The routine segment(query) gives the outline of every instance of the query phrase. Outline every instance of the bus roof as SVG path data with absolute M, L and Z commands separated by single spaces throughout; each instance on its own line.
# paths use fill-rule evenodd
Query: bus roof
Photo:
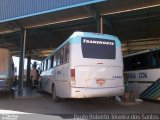
M 160 50 L 160 48 L 153 48 L 151 49 L 150 49 L 138 52 L 134 53 L 133 53 L 126 55 L 123 56 L 124 58 L 133 56 L 138 55 L 145 53 L 151 52 L 154 51 Z
M 120 40 L 115 36 L 107 34 L 98 33 L 90 32 L 85 32 L 77 31 L 75 32 L 64 42 L 57 48 L 54 50 L 53 51 L 50 55 L 43 60 L 43 61 L 47 59 L 51 56 L 57 51 L 62 48 L 65 44 L 72 40 L 72 38 L 85 37 L 102 38 L 103 39 L 107 37 L 108 39 L 113 40 L 118 40 L 116 41 Z

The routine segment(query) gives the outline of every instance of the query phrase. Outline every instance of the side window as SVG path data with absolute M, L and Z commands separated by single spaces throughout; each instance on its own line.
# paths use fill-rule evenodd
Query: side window
M 125 71 L 130 70 L 140 70 L 149 69 L 157 67 L 157 57 L 156 52 L 151 52 L 153 53 L 145 53 L 133 56 L 126 58 L 124 58 L 124 69 Z M 160 58 L 160 55 L 159 56 Z
M 48 61 L 48 65 L 47 69 L 50 69 L 51 67 L 51 59 L 49 57 Z
M 52 68 L 66 63 L 69 62 L 69 44 L 66 44 L 62 49 L 58 51 L 48 59 L 42 63 L 42 67 L 43 69 L 41 70 L 46 70 Z
M 45 62 L 43 62 L 42 65 L 42 69 L 44 72 L 45 68 L 44 70 Z
M 151 62 L 152 68 L 156 68 L 157 66 L 157 56 L 156 52 L 153 52 L 152 55 L 152 64 Z
M 136 55 L 132 57 L 131 56 L 132 62 L 131 61 L 132 70 L 137 70 L 146 69 L 147 67 L 147 60 L 146 53 L 144 54 Z
M 126 71 L 135 70 L 137 67 L 137 56 L 130 56 L 132 57 L 128 57 L 124 58 L 124 70 Z
M 14 73 L 14 64 L 12 63 L 11 67 L 12 65 L 12 70 Z
M 155 51 L 147 54 L 148 64 L 148 69 L 156 68 L 157 66 L 157 55 Z
M 132 65 L 131 58 L 129 57 L 125 58 L 124 59 L 124 70 L 127 71 L 131 70 L 132 69 Z
M 147 69 L 147 54 L 145 53 L 138 56 L 138 60 L 137 63 L 138 61 L 137 68 L 140 69 Z
M 43 62 L 42 62 L 40 67 L 43 72 Z
M 63 57 L 64 61 L 63 59 L 64 63 L 70 62 L 69 61 L 69 45 L 67 43 L 64 47 L 64 59 Z
M 160 51 L 157 51 L 157 57 L 158 67 L 160 67 Z
M 63 57 L 64 59 L 64 49 L 62 48 L 60 52 L 60 64 L 63 64 L 64 63 L 63 59 L 64 61 Z
M 53 59 L 54 61 L 54 56 L 51 56 L 50 60 L 51 64 L 51 68 L 53 68 L 53 61 L 54 63 Z
M 66 59 L 68 63 L 69 61 L 69 56 L 70 52 L 69 54 L 70 49 L 69 51 L 69 45 L 67 45 L 66 54 Z
M 136 56 L 132 56 L 130 59 L 131 66 L 131 70 L 136 70 L 137 65 L 137 61 Z
M 54 54 L 53 59 L 53 67 L 56 67 L 56 54 Z
M 44 70 L 45 72 L 46 68 L 46 61 L 44 61 L 43 71 Z
M 48 66 L 48 58 L 45 62 L 45 70 L 47 70 Z
M 56 66 L 60 65 L 60 52 L 57 52 L 56 55 Z

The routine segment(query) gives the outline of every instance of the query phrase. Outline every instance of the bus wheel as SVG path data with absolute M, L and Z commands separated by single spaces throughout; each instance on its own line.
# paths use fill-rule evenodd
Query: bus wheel
M 60 99 L 56 94 L 55 86 L 53 86 L 52 89 L 52 98 L 54 102 L 59 102 L 60 100 Z

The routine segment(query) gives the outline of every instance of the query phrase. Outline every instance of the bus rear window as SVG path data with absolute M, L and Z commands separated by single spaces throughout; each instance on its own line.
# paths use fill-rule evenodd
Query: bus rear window
M 84 37 L 86 38 L 83 37 L 81 40 L 82 52 L 84 58 L 88 58 L 103 59 L 115 59 L 116 53 L 115 45 L 115 41 L 111 40 L 102 39 L 94 38 L 88 38 Z

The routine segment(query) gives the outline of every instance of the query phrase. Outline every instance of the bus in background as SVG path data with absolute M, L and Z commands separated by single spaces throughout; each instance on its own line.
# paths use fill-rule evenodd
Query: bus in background
M 41 74 L 42 77 L 41 82 L 42 91 L 43 90 L 47 92 L 52 93 L 53 99 L 55 101 L 59 101 L 59 98 L 86 98 L 103 97 L 118 96 L 122 96 L 124 93 L 123 70 L 123 62 L 122 55 L 121 44 L 118 38 L 114 36 L 110 35 L 94 33 L 84 32 L 74 32 L 64 43 L 49 55 L 46 59 L 42 61 L 41 66 L 42 73 Z
M 4 48 L 0 48 L 0 91 L 9 91 L 9 93 L 11 89 L 13 84 L 14 78 L 14 65 L 12 57 L 9 50 Z
M 141 98 L 144 99 L 156 100 L 160 100 L 160 49 L 149 49 L 151 50 L 140 51 L 142 52 L 135 53 L 128 55 L 124 56 L 124 70 L 127 77 L 128 83 L 128 88 L 129 90 L 134 92 L 136 96 Z

